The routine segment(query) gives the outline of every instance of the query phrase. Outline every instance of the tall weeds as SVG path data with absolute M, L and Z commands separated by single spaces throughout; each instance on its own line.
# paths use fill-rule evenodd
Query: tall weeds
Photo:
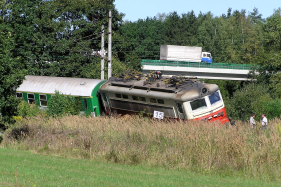
M 140 164 L 170 168 L 183 169 L 206 173 L 219 173 L 229 175 L 244 175 L 248 177 L 270 180 L 279 180 L 281 175 L 280 163 L 281 153 L 281 136 L 279 128 L 281 123 L 281 119 L 270 120 L 268 129 L 265 131 L 258 129 L 250 129 L 248 124 L 240 122 L 234 127 L 219 126 L 213 123 L 187 122 L 171 122 L 167 121 L 161 122 L 145 118 L 133 117 L 112 118 L 106 117 L 96 117 L 96 118 L 77 116 L 67 116 L 60 118 L 48 118 L 36 117 L 21 121 L 12 129 L 5 132 L 4 140 L 2 146 L 10 148 L 32 150 L 39 153 L 58 155 L 67 157 L 84 158 L 118 163 L 131 164 Z

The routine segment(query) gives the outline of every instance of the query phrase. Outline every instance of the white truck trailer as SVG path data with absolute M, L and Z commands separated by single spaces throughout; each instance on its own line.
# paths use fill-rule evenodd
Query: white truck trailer
M 196 62 L 203 62 L 212 63 L 212 60 L 211 53 L 207 52 L 202 52 L 202 47 L 181 46 L 171 45 L 161 45 L 160 52 L 160 60 L 177 61 Z

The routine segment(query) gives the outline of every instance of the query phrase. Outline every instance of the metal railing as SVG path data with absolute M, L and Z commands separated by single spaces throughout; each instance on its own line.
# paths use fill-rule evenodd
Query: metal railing
M 222 63 L 208 63 L 200 62 L 202 63 L 194 62 L 189 62 L 175 61 L 159 60 L 155 60 L 143 59 L 141 63 L 142 63 L 142 65 L 164 66 L 186 67 L 203 68 L 208 68 L 225 69 L 229 69 L 246 70 L 250 70 L 254 68 L 254 67 L 258 67 L 257 65 L 249 64 L 240 64 Z

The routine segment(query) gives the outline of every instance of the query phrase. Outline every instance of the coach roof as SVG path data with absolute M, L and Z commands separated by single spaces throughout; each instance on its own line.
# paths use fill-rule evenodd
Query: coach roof
M 78 96 L 91 97 L 92 93 L 92 92 L 96 86 L 104 80 L 98 79 L 75 78 L 67 77 L 58 77 L 40 76 L 36 76 L 26 75 L 25 79 L 21 85 L 15 90 L 18 92 L 41 93 L 48 94 L 54 94 L 56 90 L 65 95 Z

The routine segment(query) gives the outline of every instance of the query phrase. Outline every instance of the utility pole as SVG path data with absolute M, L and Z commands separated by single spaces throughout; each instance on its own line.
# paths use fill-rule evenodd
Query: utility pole
M 112 37 L 111 39 L 112 35 L 112 23 L 111 25 L 112 19 L 111 10 L 109 10 L 109 16 L 108 31 L 109 35 L 108 36 L 108 80 L 112 75 Z
M 103 24 L 101 28 L 102 30 L 101 45 L 101 58 L 102 56 L 101 61 L 101 79 L 104 79 L 104 52 L 105 54 L 104 47 L 104 26 Z

